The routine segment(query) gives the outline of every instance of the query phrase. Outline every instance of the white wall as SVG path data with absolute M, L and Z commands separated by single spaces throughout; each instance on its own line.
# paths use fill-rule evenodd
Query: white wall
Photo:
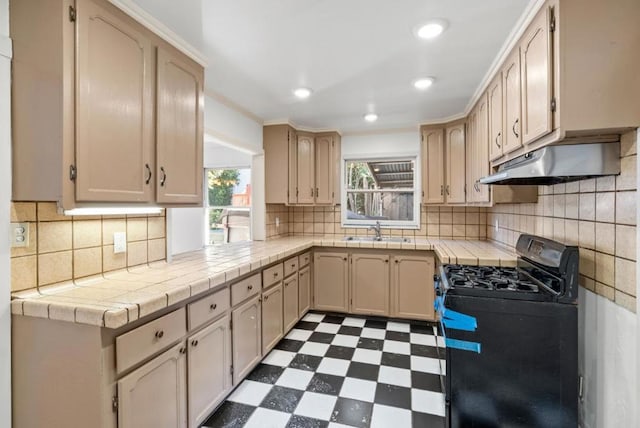
M 10 339 L 10 279 L 9 240 L 9 228 L 5 226 L 9 224 L 10 219 L 11 179 L 10 128 L 10 47 L 8 20 L 8 0 L 0 0 L 0 225 L 4 225 L 0 229 L 0 427 L 11 427 L 11 385 L 10 370 L 11 366 Z
M 205 101 L 205 131 L 204 164 L 206 168 L 221 167 L 243 167 L 250 166 L 252 170 L 252 240 L 263 240 L 265 236 L 264 170 L 264 159 L 262 147 L 262 128 L 261 124 L 216 99 L 206 96 Z M 204 234 L 205 228 L 203 208 L 176 208 L 168 210 L 167 216 L 168 232 L 168 254 L 173 255 L 201 249 L 205 243 Z
M 355 156 L 384 156 L 415 155 L 420 153 L 420 133 L 417 128 L 414 130 L 391 133 L 387 133 L 360 135 L 344 135 L 342 138 L 342 154 L 343 158 Z

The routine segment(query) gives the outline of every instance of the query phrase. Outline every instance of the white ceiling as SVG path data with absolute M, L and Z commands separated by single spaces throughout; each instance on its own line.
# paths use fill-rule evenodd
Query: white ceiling
M 408 127 L 461 114 L 531 0 L 261 0 L 135 0 L 136 3 L 202 52 L 208 60 L 205 86 L 268 122 L 289 120 L 299 126 L 314 129 L 338 129 L 344 132 Z M 433 18 L 445 18 L 449 28 L 437 39 L 430 41 L 417 40 L 412 32 L 415 27 Z M 419 92 L 412 87 L 412 80 L 422 76 L 433 76 L 437 81 L 427 91 Z M 306 85 L 314 90 L 312 97 L 301 102 L 292 95 L 292 89 Z M 375 124 L 364 123 L 363 114 L 374 110 L 380 117 Z

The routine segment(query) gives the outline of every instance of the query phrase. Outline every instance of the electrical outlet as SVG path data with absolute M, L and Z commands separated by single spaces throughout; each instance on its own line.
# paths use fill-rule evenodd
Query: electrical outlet
M 280 225 L 280 218 L 278 217 L 275 218 L 275 223 L 277 229 Z
M 11 223 L 11 246 L 15 248 L 18 247 L 27 247 L 29 244 L 29 227 L 28 223 Z
M 124 232 L 115 232 L 113 237 L 114 247 L 114 254 L 122 253 L 126 252 L 126 233 Z

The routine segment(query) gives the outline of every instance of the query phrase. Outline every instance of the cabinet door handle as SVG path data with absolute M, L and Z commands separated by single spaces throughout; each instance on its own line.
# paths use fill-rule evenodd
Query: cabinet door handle
M 149 164 L 145 164 L 145 167 L 147 171 L 147 176 L 145 182 L 145 184 L 149 185 L 152 177 L 152 172 L 150 167 Z
M 389 263 L 389 260 L 387 259 L 385 259 L 385 263 Z
M 254 289 L 253 288 L 253 285 L 248 285 L 247 289 L 250 290 Z
M 217 305 L 218 304 L 214 303 L 210 305 L 210 310 L 213 311 L 217 309 Z
M 163 330 L 160 330 L 155 333 L 155 337 L 158 339 L 161 339 L 164 335 L 164 334 Z
M 449 185 L 446 185 L 446 194 L 449 195 L 450 195 L 450 189 Z
M 267 301 L 269 296 L 267 295 L 264 296 L 264 301 Z
M 445 195 L 444 194 L 444 187 L 443 185 L 439 186 L 441 187 L 441 196 Z
M 191 343 L 191 344 L 193 347 L 197 347 L 199 342 L 197 341 L 199 340 L 193 340 Z
M 314 190 L 312 187 L 310 190 L 310 196 L 313 197 L 314 195 Z
M 499 132 L 496 136 L 495 140 L 495 144 L 496 144 L 498 148 L 501 148 L 501 145 L 498 140 L 501 139 L 501 132 Z
M 163 167 L 160 168 L 161 175 L 160 186 L 163 187 L 164 187 L 167 177 L 167 175 Z
M 319 188 L 316 187 L 315 192 L 315 196 L 318 197 L 319 195 Z
M 514 134 L 517 138 L 519 138 L 519 134 L 516 130 L 516 124 L 517 126 L 519 122 L 519 118 L 517 118 L 514 123 L 512 127 L 512 130 Z
M 179 350 L 180 355 L 181 354 L 185 354 L 186 353 L 186 349 L 185 347 L 181 347 Z
M 398 265 L 399 261 L 397 259 L 394 261 L 396 265 L 397 263 Z

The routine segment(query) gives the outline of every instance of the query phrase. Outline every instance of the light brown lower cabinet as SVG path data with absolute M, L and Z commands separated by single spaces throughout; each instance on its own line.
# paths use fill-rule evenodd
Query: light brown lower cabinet
M 392 316 L 400 318 L 435 320 L 435 314 L 433 306 L 435 295 L 433 284 L 433 278 L 435 266 L 435 260 L 433 256 L 394 255 L 392 258 L 391 293 L 393 297 L 392 308 Z
M 351 301 L 350 308 L 352 313 L 388 316 L 389 312 L 390 283 L 389 278 L 389 256 L 386 254 L 361 254 L 355 253 L 351 255 L 351 273 L 350 277 L 351 293 Z
M 233 384 L 237 385 L 262 358 L 261 334 L 261 307 L 260 296 L 258 295 L 232 311 L 233 370 Z
M 283 307 L 284 317 L 283 321 L 284 327 L 284 332 L 286 332 L 294 326 L 298 320 L 299 314 L 298 306 L 299 304 L 299 289 L 298 274 L 297 272 L 284 280 L 283 303 Z
M 311 275 L 310 266 L 308 265 L 299 270 L 298 275 L 298 295 L 299 301 L 298 305 L 299 313 L 299 319 L 310 309 L 311 305 Z
M 187 368 L 188 366 L 189 428 L 197 428 L 203 423 L 205 419 L 225 397 L 232 385 L 231 366 L 231 335 L 229 323 L 229 316 L 225 316 L 188 338 Z
M 349 310 L 348 299 L 349 286 L 348 269 L 348 254 L 345 252 L 316 252 L 314 255 L 314 308 L 320 310 L 346 312 Z
M 262 294 L 262 347 L 263 355 L 266 355 L 278 342 L 283 336 L 283 284 L 281 280 L 277 285 L 273 286 Z
M 186 347 L 185 343 L 180 343 L 118 381 L 118 395 L 119 399 L 118 428 L 143 428 L 166 427 L 187 428 L 187 397 L 186 390 L 187 386 L 186 367 Z
M 435 320 L 435 314 L 433 309 L 434 297 L 433 278 L 435 266 L 435 257 L 433 253 L 424 251 L 382 250 L 361 250 L 357 252 L 331 252 L 317 251 L 314 255 L 314 309 L 424 320 Z M 343 289 L 349 293 L 350 299 L 342 296 Z M 342 299 L 349 304 L 341 305 Z

